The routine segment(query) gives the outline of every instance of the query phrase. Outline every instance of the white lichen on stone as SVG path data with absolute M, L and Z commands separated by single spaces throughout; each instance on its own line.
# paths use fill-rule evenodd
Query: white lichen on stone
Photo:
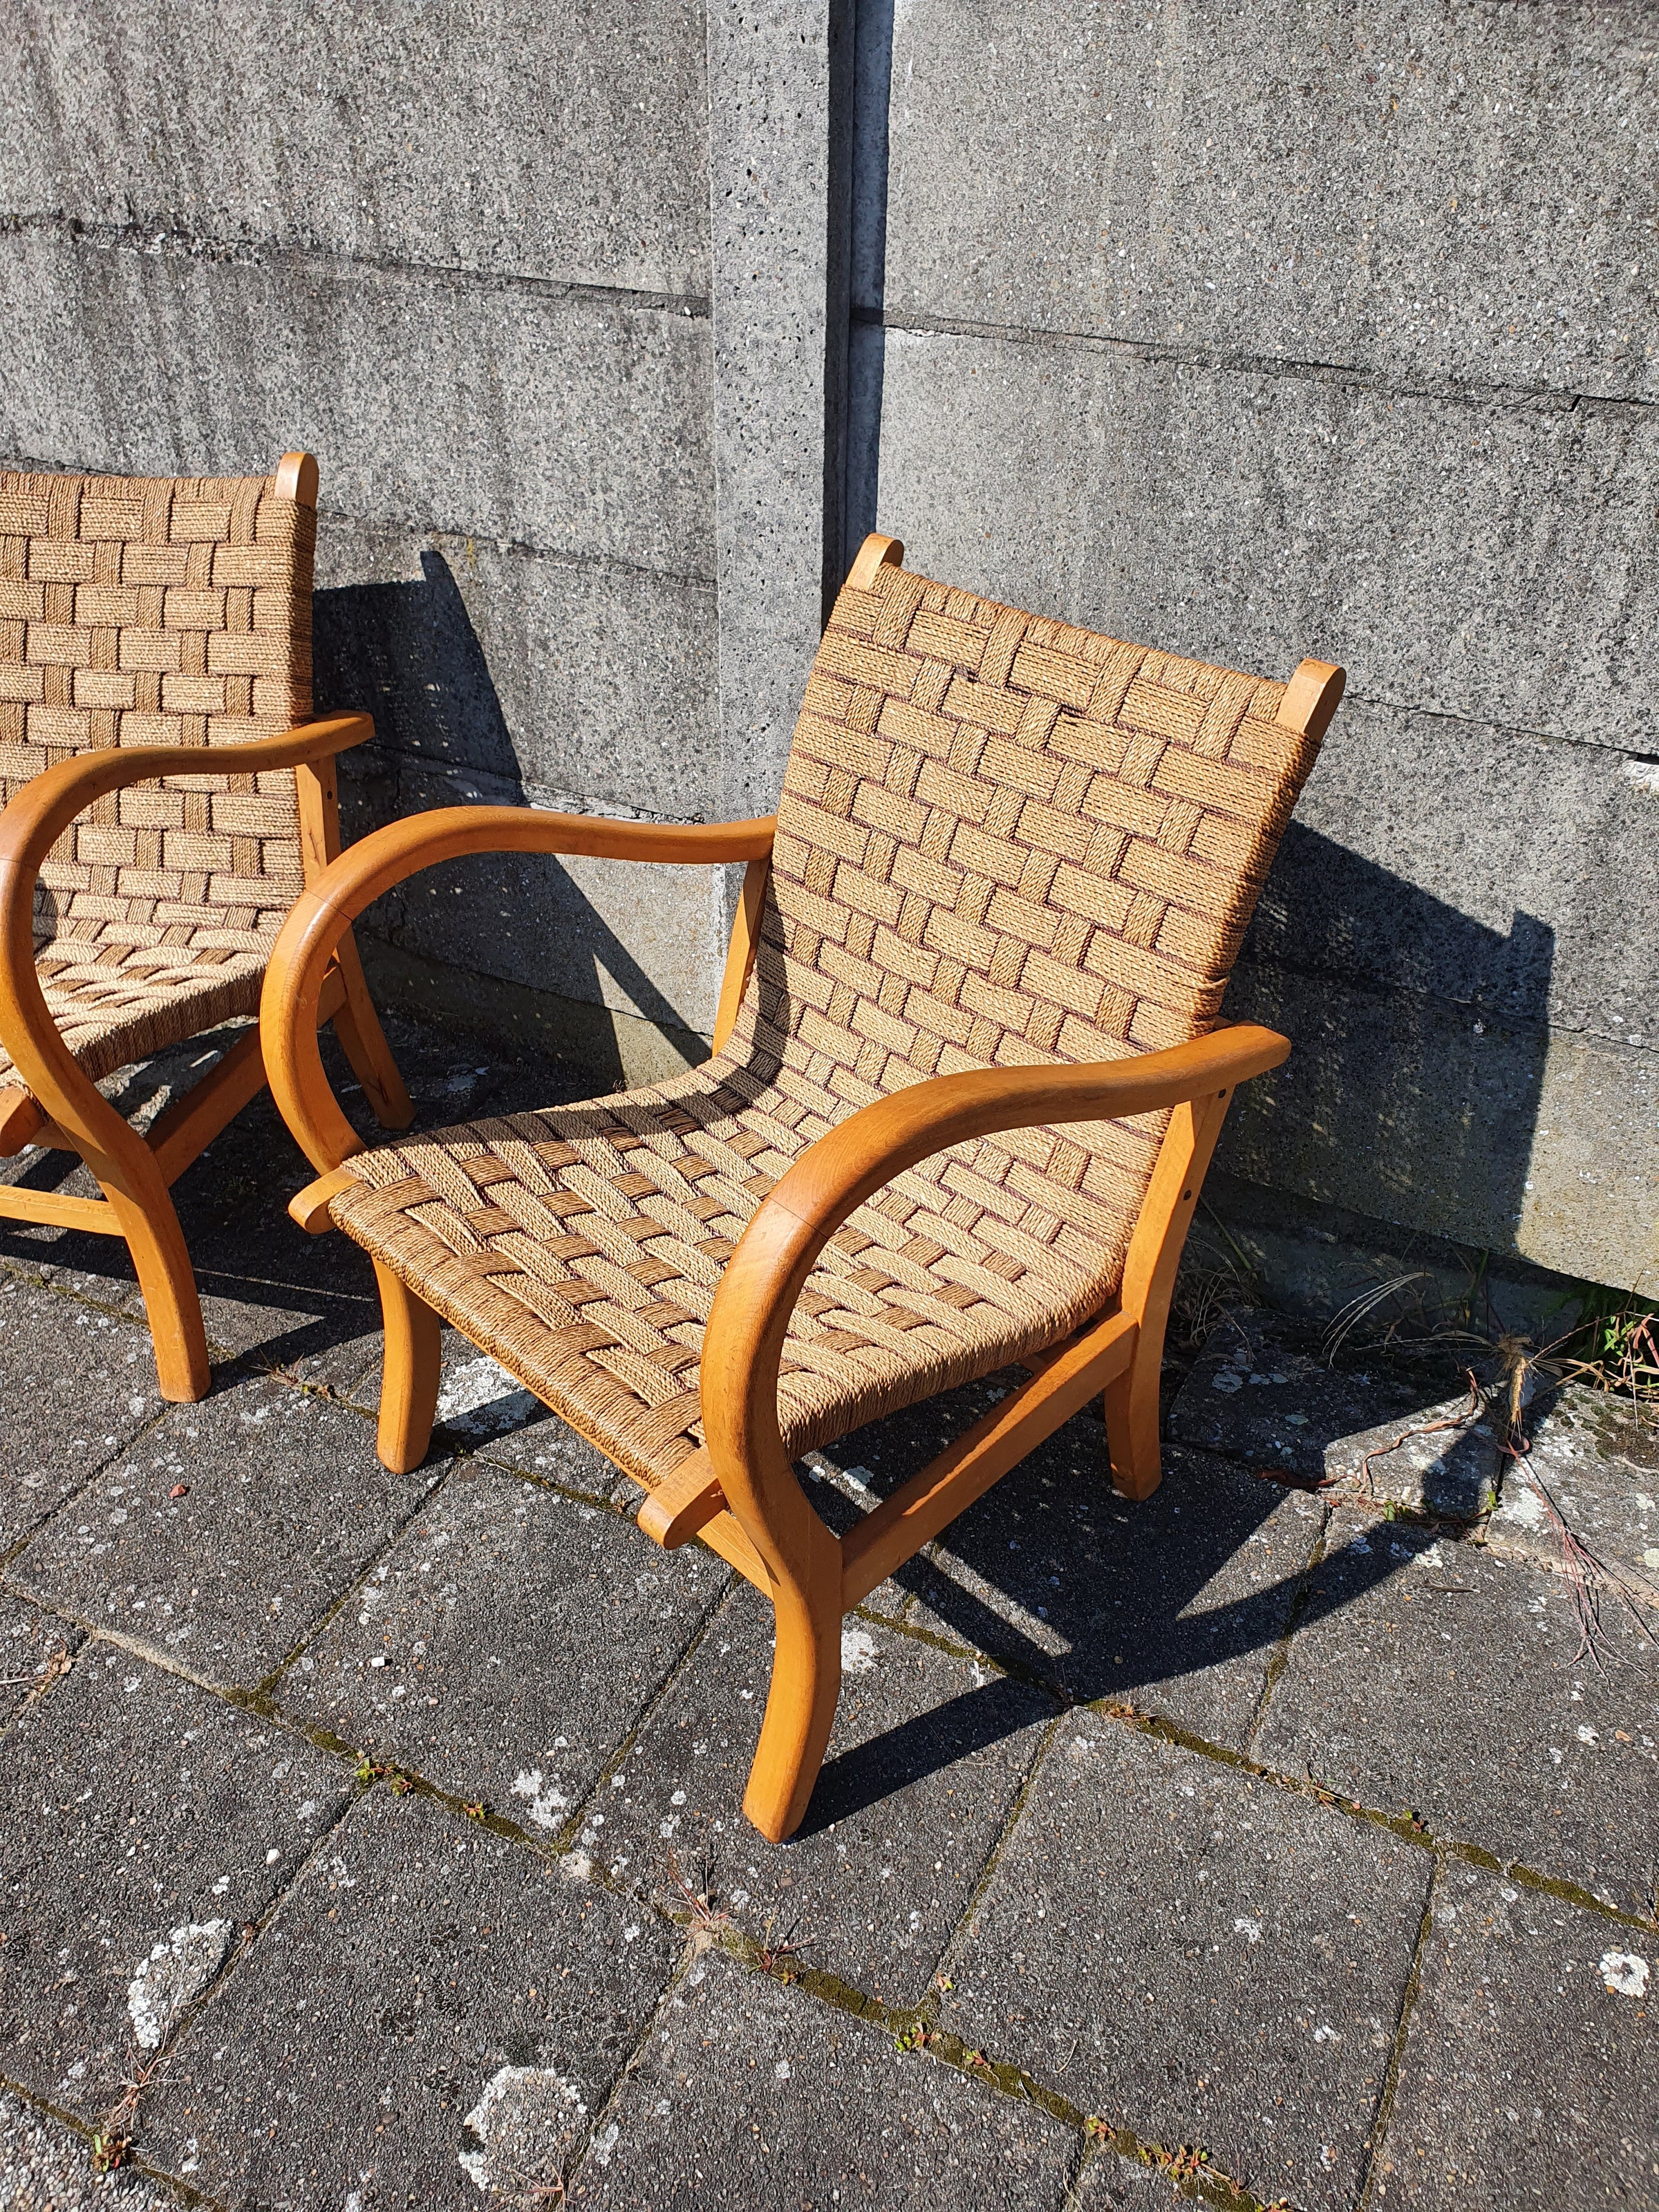
M 127 2007 L 139 2048 L 155 2050 L 178 2015 L 208 1984 L 226 1955 L 234 1930 L 230 1921 L 216 1919 L 205 1923 L 189 1923 L 174 1929 L 167 1939 L 156 1942 L 148 1956 L 137 1965 L 127 1990 Z
M 1600 1960 L 1600 1970 L 1608 1992 L 1640 1999 L 1647 1994 L 1650 1979 L 1650 1966 L 1648 1960 L 1638 1954 L 1609 1950 Z
M 851 1625 L 843 1625 L 841 1640 L 842 1664 L 844 1674 L 857 1674 L 871 1670 L 876 1663 L 877 1650 L 874 1638 L 864 1628 Z
M 560 1815 L 569 1809 L 569 1799 L 556 1787 L 556 1777 L 546 1781 L 540 1767 L 532 1770 L 521 1770 L 511 1785 L 513 1795 L 529 1800 L 528 1814 L 533 1825 L 552 1831 L 561 1825 Z
M 495 2073 L 463 2123 L 459 2164 L 485 2195 L 520 2188 L 526 2177 L 538 2178 L 551 2172 L 587 2108 L 576 2086 L 550 2069 L 507 2066 Z

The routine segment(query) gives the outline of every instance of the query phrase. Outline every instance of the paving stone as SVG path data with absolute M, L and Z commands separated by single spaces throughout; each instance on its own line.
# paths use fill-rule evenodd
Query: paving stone
M 610 1510 L 574 1501 L 479 1462 L 459 1468 L 285 1677 L 276 1695 L 307 1723 L 321 1723 L 348 1741 L 550 1835 L 562 1828 L 670 1672 L 731 1579 L 731 1570 L 699 1546 L 666 1553 Z
M 1231 1455 L 1255 1470 L 1271 1467 L 1302 1479 L 1367 1487 L 1376 1498 L 1448 1517 L 1474 1519 L 1492 1503 L 1499 1462 L 1495 1442 L 1485 1421 L 1467 1421 L 1470 1396 L 1449 1355 L 1428 1350 L 1340 1353 L 1332 1367 L 1312 1349 L 1313 1340 L 1270 1315 L 1255 1313 L 1224 1322 L 1211 1336 L 1170 1411 L 1170 1434 L 1185 1444 Z
M 0 1552 L 13 1545 L 162 1411 L 148 1334 L 33 1282 L 0 1277 Z
M 24 1713 L 0 1745 L 0 1802 L 6 1942 L 0 1946 L 0 2073 L 83 2118 L 95 2118 L 118 2097 L 122 2081 L 234 1951 L 244 1924 L 259 1918 L 336 1817 L 350 1786 L 341 1765 L 263 1722 L 111 1647 L 94 1644 L 67 1679 Z
M 1039 2107 L 985 2090 L 953 2069 L 895 2051 L 890 2034 L 714 1954 L 696 1962 L 672 1997 L 570 2190 L 570 2201 L 614 2212 L 656 2212 L 665 2205 L 788 2208 L 791 2212 L 878 2205 L 886 2212 L 1060 2206 L 1077 2143 L 1074 2134 Z
M 1569 1581 L 1493 1557 L 1484 1547 L 1344 1512 L 1334 1516 L 1327 1551 L 1254 1748 L 1265 1763 L 1389 1811 L 1413 1808 L 1435 1832 L 1462 1839 L 1637 1911 L 1652 1909 L 1659 1858 L 1659 1658 L 1653 1638 L 1604 1596 L 1600 1604 L 1599 1659 L 1584 1648 Z
M 128 2169 L 108 2176 L 94 2172 L 90 2141 L 35 2110 L 10 2092 L 0 2092 L 0 2212 L 94 2212 L 115 2202 L 126 2212 L 176 2212 L 179 2200 L 171 2190 L 158 2190 Z
M 586 2128 L 641 2033 L 669 1977 L 673 1948 L 658 1923 L 624 1910 L 597 1886 L 574 1881 L 543 1857 L 447 1814 L 427 1800 L 374 1790 L 351 1811 L 179 2048 L 141 2139 L 145 2157 L 208 2193 L 243 2205 L 358 2203 L 362 2212 L 404 2204 L 477 2207 L 485 2186 L 492 2115 L 508 2102 L 531 2121 L 516 2144 L 521 2188 L 547 2173 Z
M 1559 1567 L 1564 1553 L 1560 1532 L 1533 1479 L 1537 1480 L 1578 1540 L 1659 1607 L 1659 1422 L 1650 1409 L 1643 1420 L 1633 1417 L 1629 1401 L 1571 1384 L 1551 1400 L 1529 1426 L 1529 1449 L 1525 1457 L 1506 1468 L 1500 1501 L 1486 1533 L 1492 1547 Z
M 590 1811 L 576 1848 L 644 1893 L 685 1903 L 672 1871 L 758 1938 L 795 1941 L 807 1959 L 896 2005 L 918 2002 L 978 1878 L 1054 1709 L 1042 1695 L 1008 1678 L 854 1615 L 843 1626 L 844 1685 L 824 1770 L 797 1838 L 779 1847 L 766 1843 L 740 1810 L 771 1674 L 771 1609 L 757 1594 L 739 1583 Z
M 1098 1715 L 1079 1711 L 1063 1721 L 1018 1825 L 949 1964 L 944 2021 L 994 2057 L 1015 2059 L 1047 2083 L 1145 2139 L 1198 2143 L 1264 2199 L 1284 2191 L 1308 2212 L 1353 2204 L 1432 1870 L 1428 1852 L 1273 1784 Z
M 1455 1863 L 1443 1870 L 1390 2124 L 1377 2163 L 1375 2203 L 1419 2212 L 1589 2211 L 1592 2207 L 1644 2212 L 1659 2202 L 1659 2010 L 1655 2002 L 1659 1946 L 1652 1933 L 1625 1926 Z
M 26 1593 L 93 1625 L 113 1629 L 202 1680 L 252 1686 L 274 1670 L 416 1506 L 441 1470 L 392 1475 L 374 1458 L 373 1428 L 355 1412 L 264 1376 L 242 1378 L 198 1404 L 176 1407 L 60 1510 L 13 1564 L 10 1578 Z
M 53 1616 L 7 1594 L 0 1594 L 0 1725 L 11 1717 L 33 1696 L 54 1680 L 84 1640 L 81 1633 Z
M 604 1499 L 619 1492 L 618 1470 L 599 1450 L 577 1434 L 495 1360 L 458 1334 L 446 1328 L 444 1366 L 436 1414 L 445 1438 L 480 1458 L 533 1475 L 591 1498 Z M 620 1495 L 639 1504 L 644 1495 L 635 1485 L 623 1484 Z
M 1319 1499 L 1261 1480 L 1234 1462 L 1166 1447 L 1164 1481 L 1150 1500 L 1130 1504 L 1110 1489 L 1101 1424 L 1079 1416 L 966 1513 L 931 1550 L 907 1624 L 944 1633 L 1000 1658 L 1050 1674 L 1078 1701 L 1108 1697 L 1164 1714 L 1206 1739 L 1242 1748 L 1265 1689 L 1269 1662 L 1288 1622 L 1301 1576 L 1326 1517 Z
M 1078 2212 L 1170 2212 L 1174 2195 L 1170 2181 L 1154 2168 L 1106 2151 L 1091 2158 L 1068 2203 Z

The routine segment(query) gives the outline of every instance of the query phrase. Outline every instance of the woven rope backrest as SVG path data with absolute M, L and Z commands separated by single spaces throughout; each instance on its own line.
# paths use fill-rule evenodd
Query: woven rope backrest
M 1275 724 L 1285 685 L 1123 643 L 882 566 L 871 588 L 842 591 L 810 678 L 780 804 L 772 886 L 744 1042 L 804 1073 L 848 1109 L 927 1075 L 988 1066 L 1109 1060 L 1188 1040 L 1213 1025 L 1237 946 L 1317 744 Z M 1144 1194 L 1166 1116 L 1012 1133 L 980 1151 L 985 1204 L 1023 1200 L 1051 1218 L 1050 1237 L 1078 1231 L 1116 1248 Z
M 51 763 L 88 748 L 153 743 L 223 749 L 307 720 L 311 708 L 311 592 L 315 516 L 310 506 L 276 495 L 271 478 L 149 479 L 0 473 L 0 791 L 6 800 Z M 263 951 L 303 884 L 293 772 L 242 776 L 216 763 L 215 769 L 109 794 L 78 818 L 47 860 L 36 893 L 41 933 L 100 942 Z

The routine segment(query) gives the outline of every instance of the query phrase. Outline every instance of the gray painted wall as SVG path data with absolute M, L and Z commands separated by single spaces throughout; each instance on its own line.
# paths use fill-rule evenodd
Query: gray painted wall
M 353 821 L 473 796 L 704 819 L 770 807 L 826 590 L 868 526 L 904 537 L 915 566 L 1118 634 L 1274 673 L 1308 653 L 1345 662 L 1351 688 L 1263 900 L 1228 1006 L 1287 1027 L 1297 1054 L 1241 1103 L 1223 1158 L 1236 1182 L 1617 1284 L 1659 1284 L 1659 728 L 1656 728 L 1655 14 L 1642 0 L 1596 8 L 1493 0 L 1317 0 L 1271 9 L 1044 0 L 614 0 L 544 11 L 411 0 L 362 7 L 18 0 L 24 64 L 3 86 L 0 450 L 24 463 L 131 471 L 251 470 L 299 443 L 322 459 L 319 700 L 373 708 L 380 740 L 353 765 Z M 655 1076 L 696 1054 L 710 1024 L 730 887 L 699 872 L 508 861 L 420 879 L 377 912 L 381 983 L 583 1057 L 601 1078 Z

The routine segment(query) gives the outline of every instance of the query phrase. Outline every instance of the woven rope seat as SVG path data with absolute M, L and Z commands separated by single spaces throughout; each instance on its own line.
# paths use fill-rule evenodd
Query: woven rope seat
M 138 744 L 203 748 L 204 772 L 107 793 L 77 820 L 40 866 L 34 893 L 35 956 L 49 1012 L 82 1068 L 94 1079 L 234 1015 L 254 1014 L 270 949 L 303 881 L 294 771 L 239 775 L 210 753 L 289 730 L 310 714 L 310 586 L 314 508 L 276 491 L 274 478 L 138 479 L 0 473 L 0 796 L 8 803 L 53 763 L 91 749 Z M 0 1087 L 14 1074 L 10 1052 L 0 1042 Z
M 775 1182 L 815 1139 L 879 1095 L 954 1070 L 1114 1059 L 1186 1041 L 1212 1026 L 1243 925 L 1316 745 L 1275 722 L 1285 686 L 1068 628 L 884 564 L 868 587 L 842 590 L 817 656 L 786 774 L 756 969 L 727 1048 L 684 1079 L 596 1103 L 460 1127 L 356 1156 L 332 1211 L 339 1226 L 645 1486 L 660 1483 L 702 1443 L 698 1364 L 711 1298 L 738 1238 Z M 793 1310 L 780 1373 L 780 1425 L 791 1458 L 869 1420 L 1007 1364 L 1066 1335 L 1114 1297 L 1167 1118 L 1161 1115 L 1013 1132 L 954 1149 L 902 1174 L 836 1231 Z

